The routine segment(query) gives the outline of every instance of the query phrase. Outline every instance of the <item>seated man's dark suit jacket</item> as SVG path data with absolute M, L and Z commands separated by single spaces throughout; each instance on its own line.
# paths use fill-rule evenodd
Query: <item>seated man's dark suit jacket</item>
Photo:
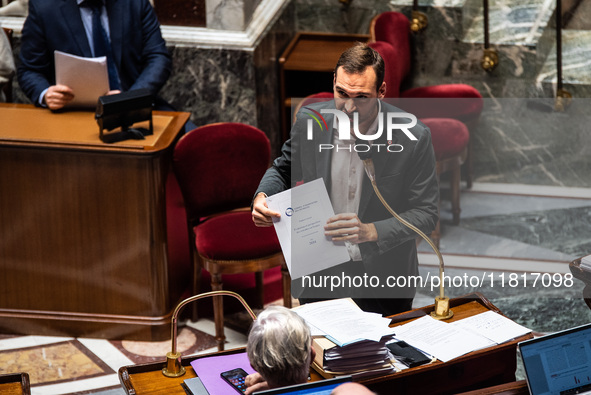
M 21 64 L 18 68 L 18 81 L 24 93 L 36 104 L 42 91 L 55 84 L 54 50 L 85 57 L 92 57 L 91 51 L 80 14 L 79 7 L 75 0 L 29 0 L 29 14 L 24 24 L 20 54 Z M 146 88 L 155 96 L 165 83 L 171 72 L 171 58 L 160 32 L 160 26 L 154 11 L 148 0 L 106 0 L 106 6 L 109 22 L 110 35 L 114 59 L 118 70 L 122 91 Z
M 413 142 L 401 130 L 394 130 L 392 142 L 387 142 L 385 125 L 382 135 L 374 144 L 384 144 L 379 152 L 373 154 L 377 185 L 382 195 L 395 212 L 428 235 L 434 229 L 438 219 L 438 205 L 439 193 L 436 172 L 436 163 L 429 129 L 419 121 L 410 131 L 418 140 Z M 340 275 L 343 270 L 348 272 L 352 269 L 359 275 L 378 276 L 383 285 L 388 276 L 418 276 L 418 261 L 415 241 L 417 234 L 394 218 L 381 203 L 373 190 L 369 178 L 365 175 L 358 215 L 362 222 L 375 224 L 378 234 L 378 242 L 360 243 L 363 265 L 348 263 L 319 273 Z M 329 192 L 331 183 L 330 177 L 331 151 L 319 152 L 319 144 L 331 144 L 334 119 L 333 114 L 323 114 L 328 126 L 328 133 L 314 122 L 313 140 L 307 139 L 307 122 L 310 117 L 304 108 L 298 115 L 289 139 L 282 148 L 282 154 L 265 174 L 256 193 L 264 192 L 269 196 L 294 186 L 300 180 L 307 182 L 322 177 Z M 417 288 L 412 284 L 403 288 L 380 287 L 362 291 L 349 289 L 353 297 L 398 298 L 413 298 Z M 327 290 L 304 289 L 304 298 L 328 298 Z M 308 105 L 319 113 L 324 108 L 335 109 L 334 101 Z M 385 146 L 390 143 L 403 145 L 402 152 L 387 152 Z M 388 112 L 405 112 L 383 102 L 381 116 Z M 409 119 L 401 119 L 399 123 L 408 123 Z M 298 297 L 296 289 L 293 296 Z

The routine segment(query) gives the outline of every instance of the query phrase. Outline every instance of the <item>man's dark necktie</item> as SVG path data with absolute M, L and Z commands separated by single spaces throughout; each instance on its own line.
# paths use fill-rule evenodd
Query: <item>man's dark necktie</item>
M 113 56 L 112 50 L 109 39 L 106 32 L 101 23 L 101 18 L 102 0 L 87 0 L 81 3 L 81 6 L 90 8 L 92 12 L 92 28 L 94 51 L 94 57 L 107 56 L 107 61 L 108 71 L 110 90 L 116 90 L 120 89 L 117 71 Z

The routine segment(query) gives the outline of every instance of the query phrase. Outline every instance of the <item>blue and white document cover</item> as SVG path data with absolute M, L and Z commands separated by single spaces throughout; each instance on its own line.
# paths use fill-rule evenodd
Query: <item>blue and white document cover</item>
M 273 218 L 275 229 L 292 279 L 296 279 L 340 264 L 349 261 L 350 257 L 344 242 L 334 242 L 324 234 L 324 227 L 330 217 L 335 216 L 334 211 L 323 180 L 321 178 L 295 187 L 286 191 L 270 196 L 266 200 L 269 208 L 282 214 L 279 218 Z

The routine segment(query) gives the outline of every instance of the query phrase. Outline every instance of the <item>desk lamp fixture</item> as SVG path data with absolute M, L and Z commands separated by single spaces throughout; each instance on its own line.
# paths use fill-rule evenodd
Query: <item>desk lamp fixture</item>
M 256 315 L 243 298 L 238 294 L 232 291 L 218 290 L 220 291 L 212 291 L 192 296 L 180 302 L 175 309 L 172 316 L 171 327 L 171 337 L 172 345 L 171 352 L 166 354 L 166 364 L 162 371 L 164 376 L 173 378 L 183 376 L 186 371 L 181 360 L 181 353 L 177 351 L 177 327 L 178 317 L 181 310 L 185 305 L 203 298 L 228 295 L 238 299 L 247 311 L 253 320 L 256 320 Z
M 444 278 L 444 262 L 441 253 L 429 237 L 425 235 L 422 231 L 398 215 L 389 205 L 380 193 L 376 183 L 375 170 L 372 158 L 372 153 L 370 149 L 368 152 L 358 152 L 359 157 L 363 162 L 366 173 L 370 180 L 373 188 L 380 201 L 389 212 L 393 216 L 404 225 L 420 235 L 431 247 L 436 254 L 439 260 L 440 295 L 435 298 L 435 306 L 434 311 L 430 313 L 432 317 L 439 320 L 444 320 L 453 317 L 453 313 L 450 308 L 449 298 L 444 296 L 444 286 L 443 282 Z M 358 139 L 357 143 L 362 143 Z

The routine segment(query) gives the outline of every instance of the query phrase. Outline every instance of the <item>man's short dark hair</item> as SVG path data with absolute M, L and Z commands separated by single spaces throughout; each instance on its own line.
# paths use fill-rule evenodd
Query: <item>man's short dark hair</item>
M 377 51 L 363 43 L 358 43 L 354 46 L 349 48 L 342 53 L 335 67 L 335 77 L 338 68 L 342 66 L 344 71 L 350 74 L 360 74 L 364 72 L 367 67 L 371 66 L 376 74 L 376 90 L 379 90 L 384 80 L 385 66 L 383 59 Z

